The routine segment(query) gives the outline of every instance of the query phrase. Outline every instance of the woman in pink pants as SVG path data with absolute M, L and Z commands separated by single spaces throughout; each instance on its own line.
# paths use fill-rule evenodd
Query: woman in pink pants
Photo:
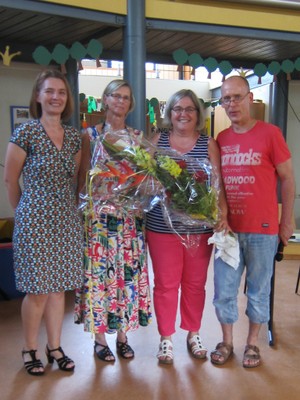
M 156 205 L 147 215 L 147 239 L 154 272 L 154 306 L 158 325 L 158 329 L 161 339 L 157 356 L 160 363 L 173 364 L 173 351 L 172 336 L 175 332 L 175 326 L 179 293 L 179 288 L 181 292 L 180 300 L 181 328 L 187 331 L 187 346 L 193 357 L 198 358 L 206 358 L 207 351 L 201 340 L 199 333 L 205 301 L 205 288 L 208 267 L 213 247 L 206 242 L 213 232 L 212 228 L 201 226 L 187 230 L 186 226 L 173 222 L 177 232 L 181 235 L 201 235 L 199 246 L 191 252 L 183 243 L 177 234 L 165 223 L 160 205 Z M 183 89 L 172 95 L 167 104 L 165 112 L 165 121 L 170 127 L 169 132 L 160 134 L 155 141 L 158 148 L 173 149 L 185 155 L 200 159 L 209 159 L 220 177 L 220 157 L 218 147 L 214 139 L 203 134 L 204 119 L 202 107 L 195 93 L 190 90 Z M 222 183 L 220 178 L 220 187 L 219 205 L 221 212 L 217 230 L 227 229 L 227 207 Z

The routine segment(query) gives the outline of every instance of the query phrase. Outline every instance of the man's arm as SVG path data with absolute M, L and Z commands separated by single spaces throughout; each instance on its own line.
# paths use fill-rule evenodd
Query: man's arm
M 292 163 L 291 158 L 285 162 L 277 165 L 276 169 L 280 180 L 281 186 L 281 191 L 282 211 L 280 221 L 279 236 L 285 246 L 288 244 L 288 239 L 292 236 L 294 227 L 293 220 L 294 211 L 295 189 L 295 182 Z

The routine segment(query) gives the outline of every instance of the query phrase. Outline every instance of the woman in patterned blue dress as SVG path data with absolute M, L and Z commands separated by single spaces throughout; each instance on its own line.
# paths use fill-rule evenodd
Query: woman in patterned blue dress
M 60 369 L 66 371 L 74 371 L 75 363 L 65 355 L 60 345 L 64 311 L 65 291 L 74 289 L 80 286 L 82 269 L 82 237 L 81 220 L 77 210 L 77 203 L 74 189 L 81 156 L 81 140 L 79 132 L 73 128 L 62 123 L 70 118 L 73 111 L 73 101 L 71 91 L 65 76 L 56 70 L 45 70 L 38 75 L 33 88 L 30 104 L 30 112 L 34 119 L 16 128 L 8 145 L 5 164 L 5 181 L 10 203 L 15 212 L 15 225 L 13 239 L 15 279 L 17 290 L 27 293 L 23 299 L 21 312 L 25 341 L 22 354 L 26 371 L 32 375 L 44 375 L 44 367 L 38 355 L 38 338 L 41 319 L 45 319 L 47 338 L 46 353 L 49 363 L 56 361 Z M 22 174 L 23 181 L 22 188 L 19 182 Z

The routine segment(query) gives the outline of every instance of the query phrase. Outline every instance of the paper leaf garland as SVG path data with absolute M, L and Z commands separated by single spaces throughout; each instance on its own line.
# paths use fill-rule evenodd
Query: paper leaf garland
M 288 60 L 284 60 L 281 65 L 281 69 L 287 74 L 287 80 L 291 80 L 291 73 L 294 69 L 294 63 L 290 60 L 286 59 Z
M 42 46 L 38 46 L 35 50 L 32 55 L 34 60 L 37 64 L 44 65 L 49 65 L 50 61 L 51 61 L 52 57 L 51 53 L 44 47 Z
M 173 52 L 173 57 L 176 62 L 178 65 L 182 65 L 186 63 L 188 59 L 188 55 L 184 49 L 179 49 Z
M 199 54 L 195 53 L 192 53 L 188 58 L 189 65 L 196 69 L 196 68 L 200 67 L 203 63 L 203 59 Z
M 178 70 L 182 70 L 182 66 L 187 60 L 193 69 L 192 74 L 196 74 L 194 70 L 202 65 L 206 68 L 209 73 L 208 76 L 209 80 L 211 78 L 211 74 L 217 67 L 223 75 L 223 81 L 227 75 L 233 70 L 232 66 L 230 62 L 225 60 L 218 63 L 216 59 L 212 57 L 209 57 L 203 61 L 202 57 L 198 54 L 194 53 L 189 56 L 184 49 L 179 49 L 173 52 L 173 57 L 174 61 L 178 64 Z M 254 66 L 253 71 L 259 78 L 259 83 L 261 83 L 261 79 L 267 72 L 274 76 L 274 80 L 276 80 L 276 76 L 280 71 L 284 71 L 287 75 L 287 80 L 291 79 L 291 73 L 295 70 L 300 71 L 300 56 L 293 62 L 290 60 L 284 60 L 281 64 L 277 61 L 272 61 L 268 67 L 263 63 L 259 63 Z M 253 70 L 245 70 L 244 71 L 242 67 L 239 69 L 234 68 L 239 74 L 241 76 L 246 77 L 247 73 Z
M 208 79 L 211 79 L 211 73 L 217 69 L 218 65 L 218 63 L 216 59 L 212 57 L 208 57 L 208 58 L 204 60 L 204 65 L 209 73 L 208 75 Z
M 279 73 L 281 68 L 280 63 L 276 61 L 272 61 L 269 65 L 268 68 L 268 72 L 275 77 L 273 77 L 273 81 L 276 81 L 276 77 L 278 73 Z
M 195 52 L 188 57 L 188 61 L 190 65 L 192 68 L 191 75 L 195 75 L 195 69 L 199 67 L 203 64 L 203 60 L 201 56 Z
M 79 42 L 75 42 L 71 47 L 70 52 L 71 57 L 78 61 L 78 68 L 79 70 L 83 69 L 81 62 L 81 61 L 86 55 L 87 51 L 85 47 Z
M 232 72 L 232 68 L 233 70 L 231 63 L 228 61 L 221 61 L 219 65 L 219 71 L 222 73 L 223 77 L 223 81 L 225 80 L 225 76 Z
M 253 71 L 254 71 L 255 75 L 256 75 L 260 78 L 258 80 L 258 84 L 261 84 L 261 77 L 265 75 L 267 71 L 267 67 L 262 63 L 257 63 L 259 64 L 256 64 Z
M 67 73 L 66 72 L 65 64 L 69 57 L 69 52 L 68 50 L 65 46 L 61 44 L 57 44 L 54 49 L 52 55 L 54 61 L 61 65 L 61 69 L 63 73 Z
M 95 39 L 91 39 L 88 45 L 87 50 L 87 54 L 89 55 L 96 60 L 96 64 L 98 68 L 99 67 L 101 66 L 99 58 L 103 50 L 103 46 L 102 45 L 99 41 Z
M 100 54 L 102 53 L 103 47 L 99 41 L 95 39 L 91 39 L 88 45 L 87 49 L 79 42 L 74 42 L 70 49 L 69 49 L 62 44 L 57 44 L 54 48 L 52 55 L 48 50 L 48 49 L 42 46 L 38 46 L 32 54 L 34 61 L 38 64 L 45 65 L 49 65 L 52 59 L 56 62 L 61 65 L 63 72 L 65 72 L 65 64 L 70 56 L 75 59 L 78 63 L 79 69 L 82 69 L 81 61 L 87 54 L 96 59 L 97 66 L 101 66 L 99 59 Z
M 294 65 L 296 70 L 299 71 L 300 71 L 300 57 L 299 57 L 295 60 Z

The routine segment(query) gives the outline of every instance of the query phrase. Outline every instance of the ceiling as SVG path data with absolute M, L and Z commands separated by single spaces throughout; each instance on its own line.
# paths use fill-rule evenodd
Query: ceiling
M 39 46 L 44 46 L 51 52 L 55 46 L 60 43 L 70 48 L 73 43 L 77 41 L 86 46 L 91 39 L 98 39 L 104 47 L 100 59 L 122 60 L 123 40 L 123 30 L 126 20 L 124 16 L 81 10 L 77 8 L 52 5 L 47 5 L 32 1 L 23 2 L 30 4 L 30 9 L 23 10 L 18 6 L 22 2 L 17 0 L 7 2 L 0 0 L 0 51 L 4 52 L 5 46 L 10 45 L 10 53 L 21 51 L 21 55 L 14 58 L 14 61 L 33 62 L 32 53 Z M 258 62 L 267 63 L 275 60 L 279 62 L 286 59 L 295 59 L 300 56 L 300 34 L 217 26 L 156 20 L 145 20 L 146 32 L 145 36 L 146 48 L 146 58 L 148 62 L 172 64 L 174 61 L 172 52 L 182 47 L 189 54 L 198 53 L 203 59 L 213 57 L 220 61 L 225 60 L 230 61 L 234 67 L 252 68 Z

